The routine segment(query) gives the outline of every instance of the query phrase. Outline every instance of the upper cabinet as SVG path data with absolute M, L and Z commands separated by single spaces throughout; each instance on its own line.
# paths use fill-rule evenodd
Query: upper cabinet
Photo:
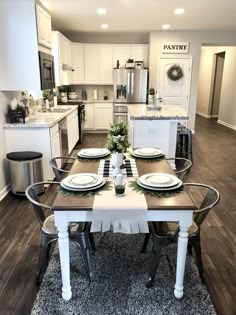
M 84 48 L 85 71 L 85 84 L 113 84 L 112 65 L 112 46 L 106 45 L 85 45 Z
M 72 73 L 71 79 L 71 83 L 74 84 L 83 84 L 85 81 L 84 59 L 84 45 L 75 43 L 72 43 L 72 66 L 74 70 Z
M 85 83 L 93 84 L 97 84 L 99 80 L 99 47 L 96 45 L 86 45 L 84 46 L 85 58 Z
M 57 31 L 53 31 L 52 33 L 53 37 L 53 43 L 52 50 L 54 57 L 55 68 L 55 72 L 56 86 L 66 85 L 71 84 L 72 71 L 73 71 L 72 63 L 71 46 L 71 42 L 64 35 Z
M 86 44 L 82 44 L 72 43 L 72 63 L 74 70 L 71 83 L 76 84 L 113 84 L 113 75 L 112 68 L 113 70 L 112 61 L 112 54 L 113 50 L 111 45 L 102 45 Z
M 51 18 L 50 14 L 43 9 L 39 4 L 36 4 L 36 8 L 37 24 L 37 30 L 38 40 L 38 44 L 46 47 L 50 49 L 52 48 L 52 35 Z
M 120 66 L 124 66 L 128 59 L 134 59 L 134 61 L 143 61 L 145 67 L 148 67 L 148 45 L 146 44 L 134 44 L 130 45 L 126 44 L 128 45 L 113 45 L 113 67 L 114 69 L 117 65 L 117 60 L 119 60 L 119 62 Z
M 1 0 L 0 5 L 1 18 L 0 21 L 0 38 L 1 42 L 0 57 L 0 90 L 4 91 L 11 90 L 40 90 L 41 86 L 40 82 L 39 63 L 38 53 L 37 30 L 36 23 L 35 2 L 26 0 L 17 1 Z
M 99 47 L 99 61 L 98 59 L 99 67 L 99 82 L 102 84 L 113 84 L 113 74 L 112 57 L 113 51 L 112 46 L 104 45 L 105 46 L 101 45 Z

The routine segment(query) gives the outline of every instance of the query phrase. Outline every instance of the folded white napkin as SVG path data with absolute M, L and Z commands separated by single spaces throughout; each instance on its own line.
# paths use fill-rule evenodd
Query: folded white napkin
M 125 233 L 147 233 L 149 232 L 147 220 L 147 206 L 145 196 L 134 191 L 129 186 L 128 182 L 130 179 L 126 178 L 126 185 L 125 196 L 115 196 L 115 189 L 104 191 L 99 195 L 95 195 L 93 207 L 93 216 L 91 228 L 91 232 L 103 231 L 101 232 L 109 231 Z

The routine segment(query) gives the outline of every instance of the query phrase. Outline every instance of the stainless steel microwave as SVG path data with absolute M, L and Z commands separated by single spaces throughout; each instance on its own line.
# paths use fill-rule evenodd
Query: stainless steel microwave
M 54 62 L 54 58 L 53 56 L 40 51 L 39 52 L 39 62 L 40 70 L 41 88 L 42 90 L 51 89 L 55 87 L 55 81 Z

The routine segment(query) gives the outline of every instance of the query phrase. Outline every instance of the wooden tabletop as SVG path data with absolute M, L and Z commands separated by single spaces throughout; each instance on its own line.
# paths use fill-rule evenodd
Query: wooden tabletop
M 196 208 L 195 204 L 189 196 L 185 190 L 181 192 L 172 197 L 164 197 L 152 196 L 148 194 L 145 194 L 148 210 L 195 210 Z M 66 196 L 61 193 L 58 193 L 53 205 L 52 209 L 53 211 L 70 210 L 77 210 L 75 211 L 84 210 L 92 210 L 93 208 L 94 196 L 87 196 L 83 197 L 73 196 Z M 175 175 L 175 174 L 169 164 L 165 159 L 154 162 L 148 162 L 141 160 L 136 159 L 136 163 L 138 171 L 139 176 L 149 173 L 166 173 L 170 174 Z M 76 160 L 71 169 L 69 175 L 79 173 L 97 173 L 98 171 L 99 161 L 84 161 Z

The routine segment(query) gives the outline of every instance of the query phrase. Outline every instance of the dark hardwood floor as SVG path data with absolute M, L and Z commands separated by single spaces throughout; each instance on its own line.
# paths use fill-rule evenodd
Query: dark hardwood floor
M 218 315 L 236 315 L 236 235 L 235 231 L 236 221 L 236 132 L 218 124 L 213 120 L 197 117 L 196 124 L 196 132 L 193 136 L 193 167 L 186 181 L 207 183 L 218 189 L 221 195 L 221 201 L 211 212 L 202 227 L 202 246 L 207 286 Z M 29 315 L 38 289 L 34 283 L 38 256 L 39 230 L 34 213 L 28 201 L 24 199 L 17 199 L 9 193 L 0 203 L 0 215 L 1 219 L 0 234 L 1 243 L 0 252 L 0 315 Z M 96 147 L 105 146 L 106 136 L 99 134 L 87 134 L 83 147 Z M 78 145 L 74 153 L 82 146 Z

